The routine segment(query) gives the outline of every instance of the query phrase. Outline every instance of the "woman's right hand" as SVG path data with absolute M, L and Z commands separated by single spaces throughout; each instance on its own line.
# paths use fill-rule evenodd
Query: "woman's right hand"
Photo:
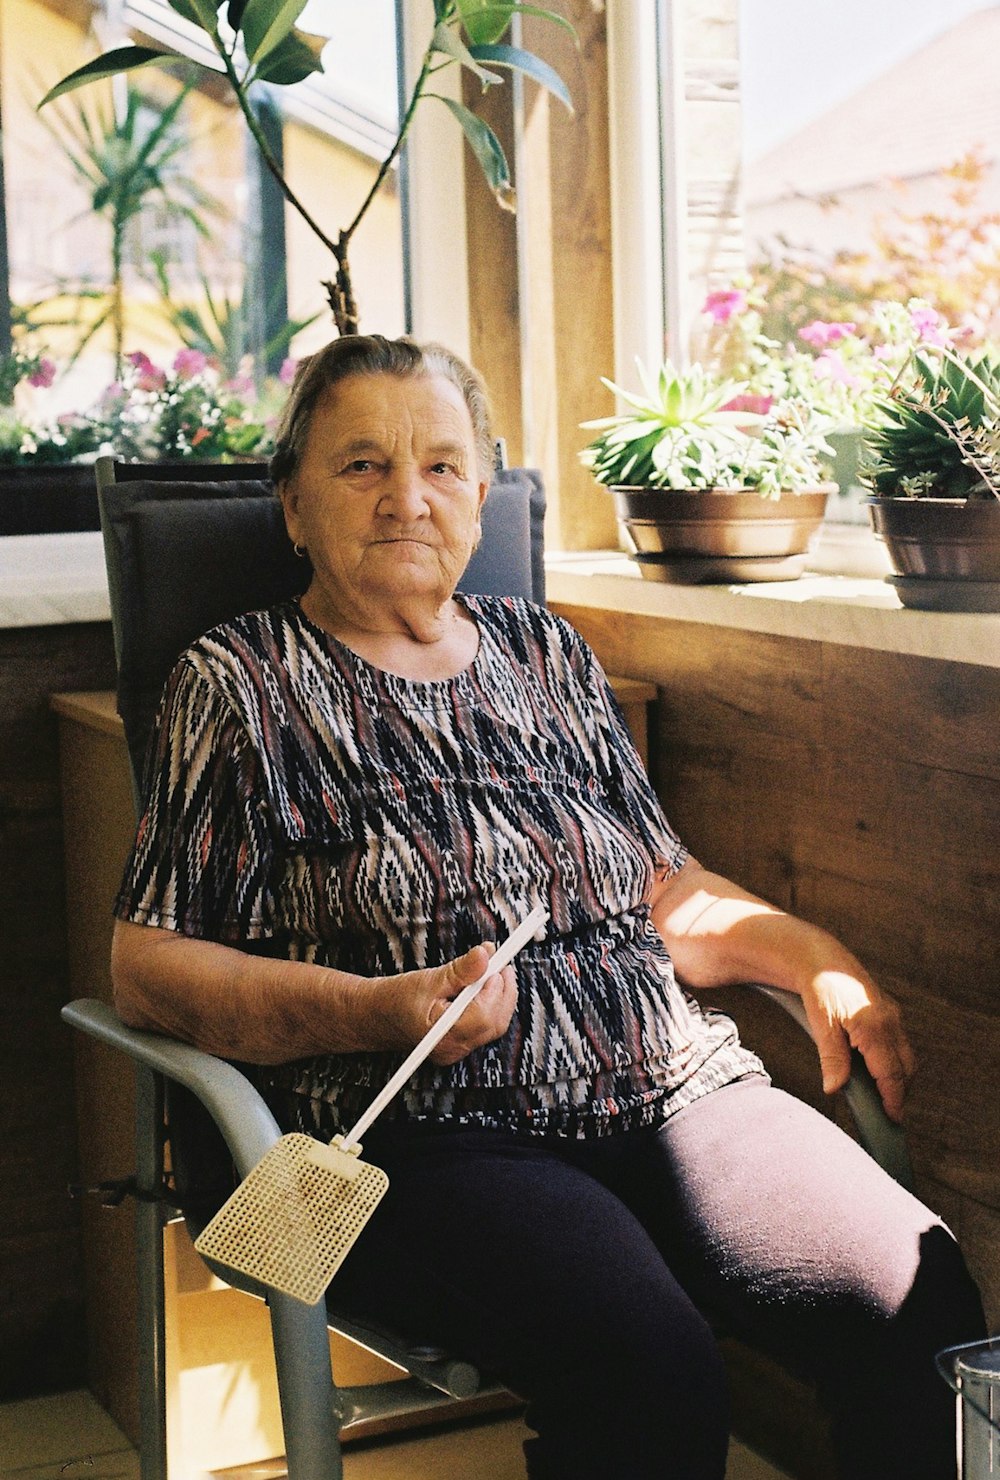
M 385 1015 L 386 1037 L 392 1041 L 392 1046 L 407 1051 L 416 1045 L 459 993 L 488 970 L 494 944 L 476 946 L 461 956 L 437 968 L 427 968 L 380 979 L 378 985 L 379 1008 Z M 516 979 L 511 965 L 491 976 L 429 1057 L 434 1064 L 449 1065 L 458 1062 L 474 1050 L 501 1037 L 509 1026 L 517 1002 Z

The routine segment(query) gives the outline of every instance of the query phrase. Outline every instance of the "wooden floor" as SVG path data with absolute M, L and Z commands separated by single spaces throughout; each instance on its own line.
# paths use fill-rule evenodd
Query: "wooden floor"
M 5 1480 L 139 1480 L 138 1458 L 120 1432 L 88 1392 L 70 1392 L 56 1396 L 0 1405 L 0 1475 Z M 406 1437 L 352 1446 L 345 1456 L 345 1480 L 524 1480 L 525 1470 L 520 1447 L 526 1431 L 518 1419 L 505 1418 Z M 726 1480 L 787 1480 L 781 1473 L 736 1444 L 730 1459 Z M 226 1480 L 269 1480 L 283 1471 L 270 1464 L 226 1473 Z M 205 1477 L 189 1476 L 182 1480 L 209 1480 Z

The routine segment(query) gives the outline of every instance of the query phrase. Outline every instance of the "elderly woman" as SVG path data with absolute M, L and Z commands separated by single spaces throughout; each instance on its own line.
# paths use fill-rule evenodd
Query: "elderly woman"
M 487 969 L 490 949 L 540 899 L 552 915 L 545 934 L 489 983 L 367 1138 L 365 1155 L 388 1171 L 391 1188 L 336 1278 L 337 1304 L 454 1347 L 530 1400 L 529 1474 L 571 1480 L 722 1479 L 729 1436 L 725 1378 L 706 1312 L 819 1384 L 842 1476 L 942 1480 L 954 1474 L 952 1401 L 933 1370 L 933 1352 L 982 1331 L 979 1300 L 948 1230 L 823 1117 L 774 1088 L 727 1018 L 703 1012 L 681 989 L 758 979 L 800 993 L 817 1038 L 827 1091 L 844 1084 L 852 1044 L 864 1054 L 890 1114 L 898 1119 L 913 1061 L 896 1009 L 841 943 L 749 894 L 693 860 L 661 814 L 595 657 L 567 623 L 524 601 L 457 595 L 490 479 L 491 442 L 484 391 L 476 375 L 443 348 L 361 337 L 337 341 L 299 367 L 272 466 L 290 536 L 313 570 L 302 600 L 244 616 L 211 632 L 183 655 L 168 685 L 147 777 L 148 799 L 119 901 L 112 972 L 123 1018 L 255 1066 L 286 1126 L 327 1138 L 350 1125 L 450 1000 Z

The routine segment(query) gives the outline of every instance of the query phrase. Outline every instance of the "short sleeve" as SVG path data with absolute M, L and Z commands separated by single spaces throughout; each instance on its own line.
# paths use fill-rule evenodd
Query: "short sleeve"
M 620 706 L 597 657 L 581 640 L 591 711 L 596 728 L 594 741 L 603 771 L 602 779 L 619 816 L 635 830 L 652 856 L 656 874 L 675 874 L 688 859 L 689 853 L 667 820 L 633 741 Z
M 218 685 L 183 658 L 167 682 L 146 767 L 144 808 L 114 910 L 120 919 L 167 928 L 195 937 L 232 945 L 270 935 L 267 887 L 274 852 L 259 780 L 259 761 L 238 714 Z

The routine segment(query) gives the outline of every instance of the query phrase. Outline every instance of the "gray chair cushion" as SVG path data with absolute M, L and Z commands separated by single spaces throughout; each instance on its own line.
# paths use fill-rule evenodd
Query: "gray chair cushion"
M 102 488 L 100 496 L 118 666 L 118 705 L 125 727 L 137 785 L 162 686 L 179 653 L 206 630 L 236 614 L 300 595 L 309 581 L 309 561 L 297 558 L 286 533 L 280 505 L 268 480 L 227 477 L 224 481 L 134 479 Z M 497 472 L 483 509 L 483 537 L 459 586 L 468 593 L 523 596 L 544 602 L 543 526 L 544 492 L 538 472 L 518 469 Z

